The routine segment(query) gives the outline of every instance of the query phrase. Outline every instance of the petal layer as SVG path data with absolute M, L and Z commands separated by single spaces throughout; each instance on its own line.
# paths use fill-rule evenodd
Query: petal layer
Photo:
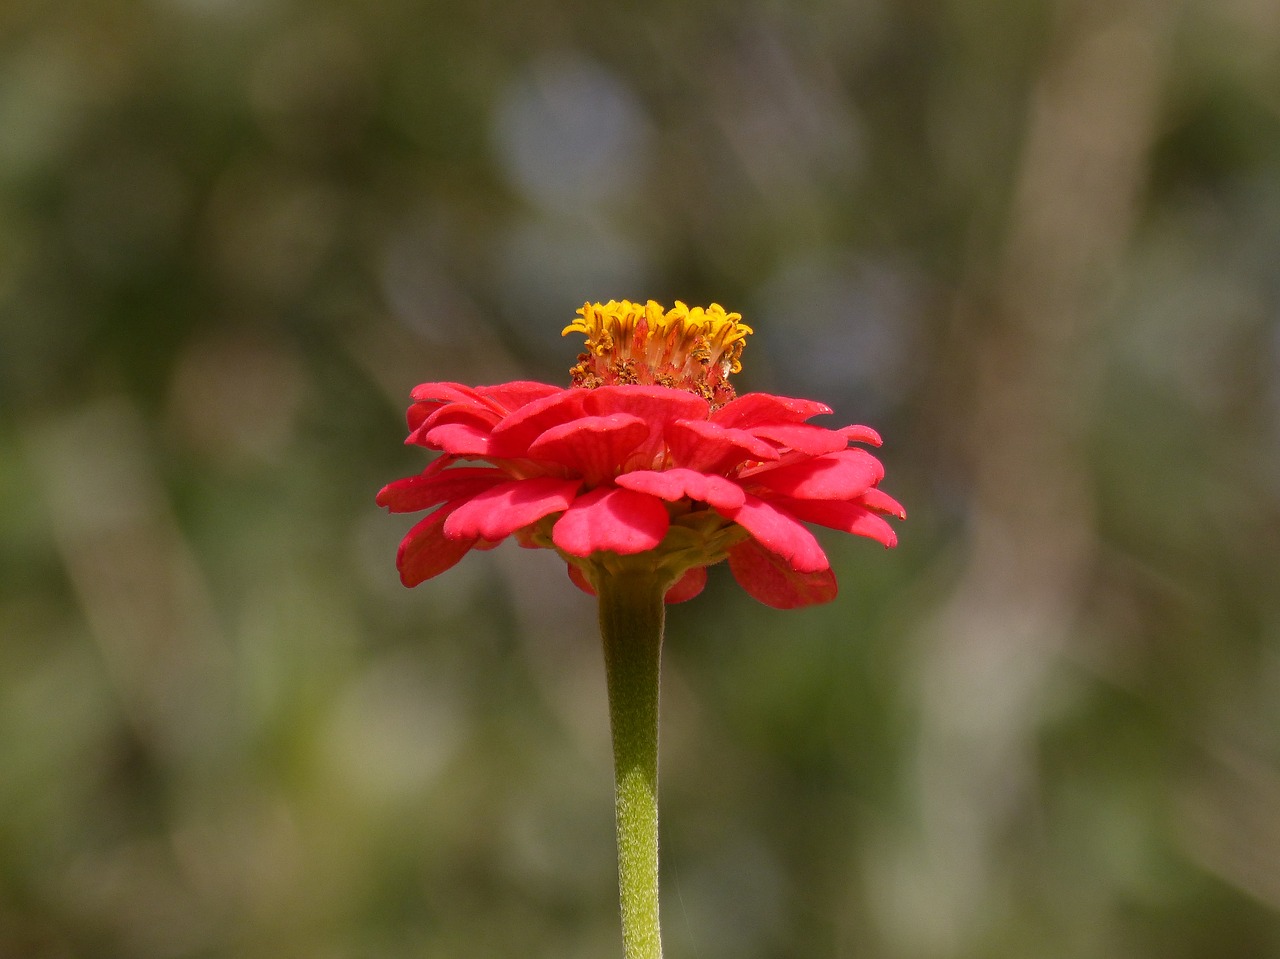
M 476 388 L 476 392 L 508 412 L 515 411 L 533 401 L 563 392 L 563 388 L 534 381 L 514 381 L 492 386 Z
M 548 460 L 568 468 L 585 477 L 588 483 L 597 483 L 614 475 L 650 434 L 650 426 L 645 420 L 630 414 L 619 413 L 605 416 L 584 416 L 548 429 L 529 445 L 528 454 L 531 458 Z
M 769 424 L 749 429 L 749 433 L 757 437 L 769 440 L 783 447 L 815 456 L 846 449 L 849 441 L 843 431 L 831 430 L 809 424 Z
M 416 403 L 451 403 L 455 402 L 484 404 L 483 398 L 477 390 L 464 384 L 447 382 L 430 382 L 417 385 L 411 390 L 411 398 Z
M 600 487 L 578 498 L 553 527 L 552 537 L 556 546 L 570 554 L 585 557 L 602 550 L 628 555 L 654 548 L 661 542 L 669 526 L 669 514 L 661 501 L 647 494 L 623 488 Z
M 398 480 L 386 485 L 377 495 L 376 502 L 392 512 L 412 512 L 428 508 L 436 504 L 450 500 L 464 500 L 507 479 L 506 474 L 495 468 L 465 467 L 425 473 Z
M 879 433 L 871 427 L 860 425 L 845 426 L 840 431 L 852 442 L 863 443 L 877 447 L 882 446 L 882 439 Z
M 780 457 L 773 445 L 745 430 L 726 427 L 707 421 L 689 420 L 672 423 L 667 430 L 667 440 L 672 459 L 676 465 L 704 472 L 726 473 L 748 460 L 775 461 Z
M 878 483 L 884 474 L 883 467 L 876 458 L 864 450 L 854 448 L 792 463 L 771 469 L 767 468 L 751 473 L 749 482 L 789 496 L 802 499 L 845 500 L 856 498 Z
M 406 439 L 406 444 L 413 444 L 439 448 L 440 444 L 431 440 L 430 434 L 443 426 L 453 424 L 463 424 L 471 427 L 481 434 L 487 434 L 500 419 L 502 415 L 487 407 L 472 404 L 452 403 L 432 409 Z M 431 409 L 424 404 L 416 409 Z
M 493 428 L 492 437 L 491 455 L 496 457 L 517 458 L 524 456 L 530 443 L 550 428 L 568 422 L 581 415 L 585 390 L 573 389 L 560 391 L 532 400 L 506 417 Z
M 638 385 L 602 386 L 585 392 L 588 394 L 584 406 L 586 412 L 598 415 L 625 413 L 639 417 L 649 424 L 649 435 L 640 447 L 638 456 L 642 459 L 650 459 L 660 452 L 668 427 L 683 420 L 704 421 L 709 413 L 709 403 L 701 397 L 683 390 L 658 386 Z
M 897 535 L 893 528 L 880 516 L 858 503 L 841 501 L 789 500 L 782 505 L 785 510 L 799 519 L 851 534 L 865 536 L 883 544 L 887 549 L 897 545 Z
M 825 404 L 815 401 L 785 397 L 764 393 L 752 393 L 740 396 L 726 404 L 711 415 L 711 421 L 727 427 L 748 429 L 766 424 L 801 423 L 816 415 L 828 414 L 833 411 Z
M 827 602 L 835 598 L 837 591 L 836 579 L 830 568 L 804 573 L 794 570 L 783 557 L 771 552 L 752 539 L 728 549 L 728 562 L 734 577 L 747 593 L 763 604 L 780 609 L 789 609 Z
M 720 512 L 744 528 L 767 549 L 781 556 L 798 572 L 812 572 L 829 567 L 829 562 L 816 538 L 802 523 L 775 505 L 748 494 L 741 508 Z
M 407 587 L 412 587 L 445 571 L 457 563 L 478 541 L 474 538 L 452 538 L 444 536 L 443 525 L 460 504 L 461 500 L 447 504 L 436 510 L 412 527 L 399 546 L 396 561 L 402 583 Z
M 580 480 L 567 480 L 554 477 L 537 477 L 532 479 L 511 481 L 494 486 L 472 497 L 446 520 L 444 534 L 452 538 L 483 538 L 487 540 L 500 540 L 520 528 L 535 522 L 547 515 L 564 510 L 568 507 L 581 484 Z
M 686 498 L 723 509 L 736 509 L 745 503 L 745 493 L 737 484 L 723 477 L 702 473 L 692 469 L 674 468 L 660 471 L 643 470 L 621 474 L 614 481 L 621 487 L 649 494 L 670 502 L 677 502 Z
M 906 520 L 906 509 L 892 497 L 884 493 L 878 488 L 872 488 L 862 495 L 863 504 L 871 509 L 891 515 L 901 520 Z

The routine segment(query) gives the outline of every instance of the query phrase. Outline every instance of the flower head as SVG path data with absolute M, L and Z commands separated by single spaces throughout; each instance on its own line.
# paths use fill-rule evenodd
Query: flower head
M 750 595 L 772 607 L 791 608 L 834 599 L 837 586 L 827 558 L 806 522 L 896 545 L 896 535 L 884 516 L 906 518 L 902 506 L 878 488 L 884 470 L 876 458 L 856 444 L 878 446 L 881 438 L 868 427 L 823 428 L 807 421 L 832 410 L 820 402 L 756 393 L 736 397 L 727 377 L 738 371 L 744 338 L 752 330 L 717 304 L 705 309 L 612 302 L 585 305 L 565 332 L 585 332 L 588 346 L 572 371 L 573 388 L 518 382 L 475 388 L 453 383 L 425 383 L 413 389 L 407 442 L 442 452 L 421 474 L 390 483 L 378 494 L 378 503 L 396 513 L 433 509 L 403 539 L 396 563 L 408 587 L 446 571 L 473 548 L 490 548 L 512 535 L 523 546 L 553 548 L 567 561 L 573 582 L 592 593 L 601 576 L 639 567 L 653 571 L 669 581 L 668 603 L 692 598 L 704 588 L 707 566 L 727 559 L 734 576 Z

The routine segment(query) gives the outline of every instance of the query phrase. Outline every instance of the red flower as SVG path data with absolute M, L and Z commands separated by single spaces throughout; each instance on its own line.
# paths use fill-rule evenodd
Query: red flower
M 734 398 L 725 380 L 735 367 L 745 326 L 717 307 L 693 313 L 681 305 L 665 315 L 655 303 L 641 307 L 625 302 L 585 307 L 575 330 L 600 319 L 607 343 L 587 329 L 592 352 L 582 356 L 574 377 L 595 382 L 567 389 L 527 381 L 473 388 L 453 383 L 425 383 L 413 390 L 407 442 L 443 452 L 420 474 L 388 484 L 378 495 L 378 503 L 396 513 L 434 508 L 403 540 L 396 560 L 403 583 L 410 587 L 446 571 L 472 548 L 490 548 L 513 534 L 522 545 L 554 548 L 568 561 L 572 580 L 591 593 L 594 577 L 640 563 L 661 572 L 673 583 L 666 600 L 674 603 L 697 596 L 706 582 L 705 567 L 726 558 L 736 579 L 752 596 L 771 607 L 790 608 L 832 600 L 837 586 L 827 558 L 806 522 L 896 545 L 896 534 L 882 515 L 906 517 L 901 505 L 877 488 L 884 471 L 876 457 L 850 443 L 881 444 L 875 431 L 861 425 L 830 430 L 806 422 L 831 410 L 822 403 L 757 393 Z M 666 366 L 651 364 L 649 381 L 635 374 L 635 358 L 654 351 L 658 339 Z M 713 375 L 670 386 L 672 363 L 685 372 L 711 368 Z M 654 330 L 654 310 L 667 329 Z M 619 337 L 632 348 L 619 357 Z M 719 335 L 721 350 L 705 349 Z M 462 460 L 488 465 L 456 466 Z M 614 367 L 599 359 L 612 354 Z

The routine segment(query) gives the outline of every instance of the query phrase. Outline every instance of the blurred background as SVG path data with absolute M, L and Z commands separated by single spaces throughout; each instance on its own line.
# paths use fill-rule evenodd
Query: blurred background
M 662 763 L 665 930 L 670 958 L 1036 959 L 1280 957 L 1280 6 L 1268 0 L 801 0 L 421 4 L 399 0 L 5 0 L 0 6 L 0 958 L 603 957 L 620 955 L 607 723 L 594 611 L 553 555 L 504 545 L 410 592 L 398 584 L 393 553 L 412 520 L 376 509 L 377 488 L 423 467 L 423 451 L 401 446 L 408 390 L 422 380 L 564 382 L 580 343 L 557 335 L 585 299 L 719 301 L 755 326 L 738 387 L 815 397 L 885 434 L 886 489 L 909 507 L 898 550 L 827 536 L 842 588 L 835 604 L 786 614 L 756 605 L 718 568 L 704 596 L 668 614 Z

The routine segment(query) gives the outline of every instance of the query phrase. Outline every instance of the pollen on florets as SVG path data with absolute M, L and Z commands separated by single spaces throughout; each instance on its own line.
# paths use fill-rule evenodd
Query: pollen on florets
M 689 391 L 704 397 L 716 408 L 734 399 L 735 393 L 727 378 L 741 369 L 740 360 L 746 336 L 753 332 L 738 313 L 728 313 L 718 304 L 691 308 L 679 301 L 669 310 L 651 299 L 645 304 L 612 300 L 607 303 L 586 303 L 578 312 L 578 318 L 562 331 L 562 335 L 578 331 L 586 336 L 585 348 L 571 372 L 573 386 L 589 388 L 622 384 L 660 385 Z

